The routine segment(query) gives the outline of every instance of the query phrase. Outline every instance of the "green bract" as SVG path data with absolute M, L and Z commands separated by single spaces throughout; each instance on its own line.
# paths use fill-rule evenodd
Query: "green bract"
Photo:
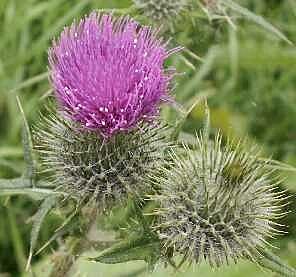
M 40 154 L 44 171 L 49 173 L 50 179 L 55 185 L 56 190 L 65 192 L 81 201 L 95 199 L 99 207 L 103 210 L 126 199 L 128 194 L 138 196 L 150 190 L 143 182 L 149 173 L 158 167 L 163 159 L 163 152 L 168 145 L 166 137 L 167 129 L 166 127 L 154 124 L 144 124 L 129 132 L 120 133 L 107 140 L 94 131 L 83 130 L 73 123 L 65 119 L 60 115 L 51 115 L 43 118 L 39 128 L 35 132 L 36 149 Z

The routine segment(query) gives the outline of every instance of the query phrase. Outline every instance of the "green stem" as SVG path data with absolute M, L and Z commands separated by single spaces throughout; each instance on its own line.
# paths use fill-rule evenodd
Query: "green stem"
M 66 249 L 62 250 L 58 255 L 54 255 L 53 260 L 52 258 L 53 264 L 53 268 L 49 276 L 50 277 L 69 277 L 73 267 L 77 259 L 83 252 L 89 248 L 88 240 L 83 237 L 79 239 L 75 238 L 66 245 Z M 85 217 L 89 219 L 81 228 L 83 230 L 83 234 L 86 235 L 90 232 L 91 227 L 95 224 L 97 216 L 97 210 L 97 208 L 90 209 L 89 214 Z
M 281 276 L 292 277 L 296 277 L 296 270 L 285 263 L 277 256 L 268 250 L 264 249 L 261 249 L 260 252 L 261 256 L 258 255 L 258 262 L 261 266 L 281 275 Z

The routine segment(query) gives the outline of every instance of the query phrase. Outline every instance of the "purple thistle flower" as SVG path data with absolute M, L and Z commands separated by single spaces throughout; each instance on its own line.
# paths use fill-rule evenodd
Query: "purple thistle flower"
M 168 56 L 180 50 L 180 48 L 167 50 L 167 44 L 157 37 L 158 31 L 154 31 L 149 27 L 143 27 L 128 17 L 116 19 L 109 15 L 103 15 L 96 13 L 92 13 L 78 24 L 74 22 L 70 27 L 66 27 L 62 33 L 59 40 L 53 42 L 53 46 L 49 51 L 49 57 L 51 80 L 53 84 L 59 104 L 68 117 L 81 124 L 83 128 L 98 131 L 103 137 L 109 137 L 121 131 L 129 131 L 141 121 L 152 121 L 158 114 L 158 107 L 161 102 L 170 100 L 169 93 L 171 81 L 175 74 L 174 68 L 164 70 L 164 62 Z

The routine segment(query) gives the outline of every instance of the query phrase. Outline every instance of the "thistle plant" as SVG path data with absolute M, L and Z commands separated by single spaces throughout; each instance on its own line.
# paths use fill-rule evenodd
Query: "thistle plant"
M 139 26 L 135 21 L 127 17 L 116 19 L 109 15 L 93 13 L 78 23 L 74 22 L 70 27 L 64 29 L 58 41 L 54 41 L 49 51 L 50 75 L 58 104 L 59 114 L 41 118 L 40 128 L 36 129 L 36 147 L 41 154 L 45 170 L 52 172 L 52 181 L 58 189 L 81 199 L 95 198 L 104 210 L 109 204 L 122 200 L 129 193 L 137 195 L 146 190 L 142 180 L 151 169 L 157 165 L 162 155 L 160 149 L 165 149 L 166 141 L 164 129 L 156 123 L 160 102 L 171 101 L 169 93 L 170 83 L 174 75 L 174 68 L 164 69 L 164 60 L 179 49 L 166 50 L 166 45 L 151 28 Z
M 56 114 L 50 111 L 41 118 L 39 127 L 35 129 L 35 148 L 40 155 L 43 167 L 55 192 L 62 194 L 64 199 L 75 199 L 77 203 L 74 214 L 94 202 L 99 212 L 108 212 L 116 205 L 122 204 L 130 196 L 139 197 L 150 190 L 144 181 L 148 174 L 156 168 L 163 159 L 163 154 L 168 144 L 167 129 L 158 122 L 159 104 L 172 101 L 169 94 L 172 80 L 176 71 L 172 68 L 164 69 L 164 60 L 180 48 L 168 50 L 165 42 L 157 36 L 157 32 L 148 27 L 143 27 L 128 17 L 115 18 L 110 15 L 92 13 L 77 23 L 65 28 L 60 37 L 49 50 L 50 78 L 54 89 L 57 106 Z M 44 216 L 54 204 L 45 204 L 46 210 L 40 214 Z M 67 271 L 72 265 L 66 262 L 62 272 Z M 30 261 L 36 240 L 31 245 Z M 83 249 L 83 243 L 79 244 L 79 249 Z M 90 227 L 85 226 L 86 233 Z M 41 221 L 37 216 L 39 226 Z M 65 261 L 70 259 L 66 256 Z
M 112 15 L 94 12 L 64 30 L 49 50 L 49 73 L 54 92 L 54 109 L 47 109 L 34 130 L 34 144 L 19 99 L 18 103 L 24 123 L 24 151 L 26 170 L 21 178 L 0 184 L 1 194 L 27 194 L 43 201 L 33 220 L 28 268 L 36 248 L 39 232 L 46 215 L 54 209 L 59 209 L 65 220 L 45 246 L 55 240 L 68 236 L 65 245 L 66 251 L 54 264 L 51 276 L 64 276 L 69 273 L 76 258 L 92 247 L 98 252 L 87 260 L 112 264 L 134 260 L 145 260 L 152 270 L 158 262 L 168 263 L 177 269 L 185 262 L 196 263 L 203 259 L 215 267 L 245 258 L 286 276 L 295 276 L 295 270 L 286 265 L 267 250 L 268 238 L 282 232 L 276 221 L 285 214 L 282 210 L 285 193 L 280 191 L 270 169 L 270 160 L 263 162 L 255 151 L 247 150 L 240 144 L 223 144 L 221 135 L 217 135 L 212 142 L 209 137 L 209 111 L 207 118 L 204 133 L 194 139 L 195 143 L 190 146 L 181 146 L 178 139 L 181 128 L 195 104 L 171 131 L 159 117 L 160 104 L 174 102 L 171 95 L 172 82 L 176 74 L 176 69 L 164 66 L 167 58 L 182 48 L 168 49 L 168 43 L 158 36 L 159 29 L 143 26 L 127 16 L 117 18 Z M 100 252 L 94 241 L 90 241 L 88 234 L 93 227 L 98 228 L 98 211 L 102 217 L 110 218 L 117 208 L 126 212 L 122 218 L 126 232 L 119 233 L 120 240 Z M 172 19 L 188 6 L 186 1 L 134 1 L 153 20 Z M 39 155 L 42 171 L 37 170 L 35 155 Z M 70 207 L 70 213 L 60 209 L 62 205 Z M 177 266 L 176 261 L 181 255 L 181 261 Z
M 158 193 L 150 197 L 156 201 L 159 206 L 154 212 L 158 219 L 153 227 L 160 237 L 166 252 L 170 250 L 183 256 L 183 261 L 194 262 L 198 263 L 203 259 L 207 261 L 213 266 L 219 267 L 224 264 L 229 264 L 231 260 L 236 261 L 241 258 L 247 258 L 256 262 L 256 258 L 261 249 L 270 246 L 266 239 L 282 232 L 278 227 L 276 220 L 286 213 L 281 211 L 281 203 L 285 199 L 284 192 L 278 191 L 277 184 L 272 176 L 272 171 L 267 167 L 267 163 L 260 162 L 254 148 L 248 151 L 243 150 L 244 144 L 229 145 L 222 146 L 222 136 L 216 135 L 214 142 L 210 142 L 202 135 L 197 135 L 195 149 L 191 151 L 185 146 L 185 153 L 179 154 L 172 151 L 172 162 L 167 166 L 163 167 L 154 179 L 159 187 Z

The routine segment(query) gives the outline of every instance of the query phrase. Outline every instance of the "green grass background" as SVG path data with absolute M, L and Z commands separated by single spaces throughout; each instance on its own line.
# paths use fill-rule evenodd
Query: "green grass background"
M 256 24 L 243 19 L 236 21 L 236 32 L 224 19 L 210 23 L 204 15 L 194 19 L 183 17 L 176 25 L 173 32 L 173 45 L 182 45 L 202 58 L 200 62 L 186 53 L 172 57 L 168 63 L 175 65 L 179 72 L 185 72 L 177 80 L 177 86 L 174 92 L 175 97 L 186 109 L 199 95 L 209 95 L 209 104 L 211 109 L 213 130 L 221 129 L 224 134 L 237 138 L 247 136 L 261 146 L 265 155 L 296 166 L 296 48 L 279 39 Z M 51 92 L 46 73 L 47 69 L 47 50 L 52 39 L 58 35 L 65 25 L 93 9 L 130 7 L 131 2 L 123 0 L 52 0 L 47 1 L 31 0 L 0 0 L 0 178 L 10 178 L 20 175 L 23 167 L 21 139 L 21 117 L 16 104 L 16 95 L 20 96 L 29 123 L 33 126 L 38 119 L 38 114 L 46 102 L 46 96 Z M 0 198 L 0 276 L 5 273 L 9 276 L 19 276 L 23 274 L 29 246 L 30 220 L 39 204 L 20 197 L 14 197 L 9 199 Z M 291 41 L 296 42 L 296 2 L 292 0 L 237 0 L 238 3 L 263 16 L 287 35 Z M 269 276 L 253 265 L 244 262 L 232 267 L 213 272 L 206 264 L 177 274 L 174 276 Z M 142 262 L 116 265 L 99 265 L 80 261 L 78 268 L 79 276 L 134 276 L 132 272 L 143 266 Z M 293 212 L 283 222 L 288 225 L 289 234 L 274 243 L 282 249 L 277 253 L 296 266 L 296 218 Z M 182 134 L 186 139 L 186 133 L 193 133 L 201 127 L 204 110 L 197 108 L 190 113 Z M 287 178 L 283 184 L 292 196 L 289 209 L 295 211 L 295 202 L 296 180 L 295 173 L 283 173 Z M 48 260 L 50 250 L 35 258 L 35 266 L 39 271 L 38 276 L 46 276 L 45 268 L 49 267 Z M 46 223 L 41 233 L 41 243 L 45 241 L 53 230 L 57 219 L 53 215 Z M 169 121 L 174 122 L 178 113 L 170 108 L 163 108 L 163 116 Z M 172 271 L 158 268 L 152 276 L 170 276 Z

